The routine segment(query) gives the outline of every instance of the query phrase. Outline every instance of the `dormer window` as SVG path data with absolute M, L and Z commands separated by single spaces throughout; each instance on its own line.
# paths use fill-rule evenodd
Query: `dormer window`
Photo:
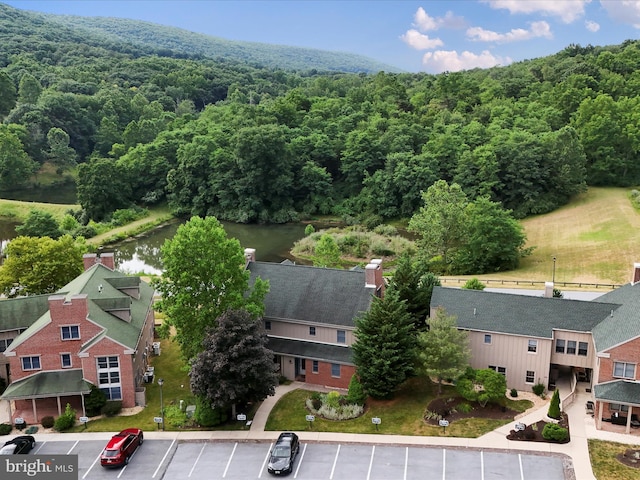
M 62 340 L 68 340 L 79 339 L 80 337 L 79 330 L 79 326 L 77 325 L 71 325 L 69 326 L 62 326 L 61 329 L 61 336 Z

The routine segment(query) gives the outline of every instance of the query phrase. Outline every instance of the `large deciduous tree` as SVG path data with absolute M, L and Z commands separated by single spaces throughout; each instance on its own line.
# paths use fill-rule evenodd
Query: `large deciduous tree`
M 245 308 L 256 317 L 264 313 L 263 299 L 268 289 L 268 282 L 257 279 L 249 292 L 249 273 L 245 268 L 245 258 L 238 239 L 228 237 L 223 227 L 215 217 L 192 217 L 189 221 L 179 227 L 174 237 L 166 241 L 161 250 L 164 269 L 163 277 L 155 282 L 155 288 L 162 294 L 161 309 L 167 316 L 167 324 L 176 328 L 176 339 L 180 346 L 183 358 L 188 361 L 192 359 L 205 348 L 203 342 L 207 328 L 215 326 L 218 318 L 229 309 Z
M 407 311 L 405 302 L 399 300 L 398 296 L 393 292 L 388 292 L 383 299 L 375 298 L 369 311 L 356 319 L 355 342 L 352 346 L 354 361 L 360 381 L 366 393 L 375 398 L 387 398 L 392 396 L 398 386 L 404 382 L 414 371 L 416 338 L 413 332 L 413 326 L 412 317 Z
M 228 310 L 219 317 L 216 325 L 208 329 L 203 341 L 203 349 L 193 360 L 190 373 L 192 392 L 207 398 L 214 409 L 232 407 L 232 417 L 235 417 L 235 405 L 251 402 L 258 402 L 275 393 L 275 387 L 278 383 L 277 366 L 274 362 L 274 353 L 267 347 L 268 339 L 261 321 L 245 309 Z
M 323 267 L 338 267 L 340 263 L 340 250 L 334 238 L 329 234 L 325 233 L 320 238 L 315 245 L 314 250 L 314 255 L 313 260 L 314 266 Z
M 112 160 L 97 158 L 78 166 L 78 186 L 77 191 L 78 201 L 86 212 L 89 218 L 98 221 L 102 220 L 116 210 L 130 207 L 131 201 L 131 194 L 130 181 L 127 177 L 125 169 Z
M 36 169 L 36 164 L 27 154 L 19 138 L 7 128 L 0 128 L 0 188 L 15 188 L 25 183 Z
M 457 391 L 466 399 L 470 401 L 476 401 L 483 407 L 490 402 L 496 403 L 505 398 L 506 388 L 506 379 L 504 375 L 492 369 L 479 369 L 481 370 L 468 369 L 464 377 L 458 380 L 456 387 Z
M 428 331 L 422 332 L 418 338 L 418 362 L 422 371 L 428 376 L 437 378 L 438 384 L 438 395 L 441 394 L 442 381 L 446 379 L 454 380 L 461 376 L 469 365 L 470 351 L 468 333 L 457 329 L 455 317 L 447 315 L 443 309 L 438 309 L 435 315 L 428 320 Z
M 77 241 L 67 234 L 56 240 L 46 237 L 33 237 L 21 236 L 14 239 L 7 246 L 5 252 L 7 257 L 0 271 L 0 292 L 9 297 L 14 297 L 18 295 L 32 295 L 53 293 L 71 281 L 83 271 L 83 254 L 87 252 L 87 247 L 84 241 Z
M 35 209 L 31 210 L 24 222 L 20 225 L 16 227 L 16 233 L 21 236 L 42 237 L 49 237 L 55 240 L 59 238 L 62 234 L 60 226 L 51 213 Z

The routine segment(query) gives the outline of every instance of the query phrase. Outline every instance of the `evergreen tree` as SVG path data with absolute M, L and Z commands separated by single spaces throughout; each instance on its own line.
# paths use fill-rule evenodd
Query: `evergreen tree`
M 400 300 L 395 292 L 388 292 L 383 299 L 375 298 L 370 310 L 356 320 L 356 342 L 352 345 L 354 362 L 357 367 L 357 372 L 366 393 L 375 398 L 387 398 L 392 396 L 397 387 L 413 374 L 413 368 L 415 357 L 416 339 L 413 333 L 413 324 L 411 315 L 407 312 L 405 302 Z
M 337 267 L 340 263 L 340 252 L 337 243 L 331 235 L 324 233 L 314 247 L 314 253 L 315 253 L 313 261 L 314 266 L 323 267 Z
M 559 390 L 557 388 L 553 394 L 548 410 L 548 414 L 547 415 L 551 418 L 556 419 L 560 419 L 561 415 L 560 404 Z

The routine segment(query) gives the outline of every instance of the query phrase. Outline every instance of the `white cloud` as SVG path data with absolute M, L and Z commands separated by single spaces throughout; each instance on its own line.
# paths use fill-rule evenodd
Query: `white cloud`
M 502 43 L 509 43 L 519 41 L 527 40 L 538 37 L 553 38 L 548 22 L 542 21 L 537 22 L 531 22 L 529 30 L 521 29 L 513 29 L 509 32 L 504 34 L 495 32 L 478 27 L 469 28 L 466 33 L 469 38 L 474 41 L 478 41 Z
M 507 9 L 511 14 L 518 13 L 530 14 L 539 12 L 544 14 L 561 18 L 564 23 L 571 23 L 580 17 L 584 15 L 584 6 L 592 1 L 590 0 L 481 0 L 488 4 L 489 2 L 490 7 L 496 9 Z
M 640 28 L 640 1 L 636 0 L 621 0 L 609 1 L 601 0 L 601 4 L 607 11 L 610 17 L 623 24 L 629 24 L 636 28 Z
M 425 50 L 432 49 L 445 45 L 439 38 L 431 38 L 427 35 L 422 34 L 414 29 L 409 29 L 405 34 L 400 37 L 406 44 L 417 50 Z
M 436 17 L 436 18 L 429 16 L 425 10 L 420 6 L 414 15 L 414 26 L 420 31 L 425 32 L 435 30 L 442 28 L 448 28 L 455 29 L 464 28 L 465 22 L 463 17 L 455 16 L 452 11 L 447 11 L 444 17 Z
M 464 51 L 460 54 L 456 51 L 441 51 L 427 52 L 423 57 L 422 64 L 437 72 L 452 71 L 450 72 L 476 68 L 487 68 L 499 65 L 507 65 L 511 63 L 512 59 L 508 57 L 493 56 L 489 51 L 485 50 L 479 56 L 469 51 Z
M 585 25 L 586 29 L 592 32 L 596 32 L 599 31 L 600 27 L 601 26 L 597 23 L 593 21 L 585 21 Z

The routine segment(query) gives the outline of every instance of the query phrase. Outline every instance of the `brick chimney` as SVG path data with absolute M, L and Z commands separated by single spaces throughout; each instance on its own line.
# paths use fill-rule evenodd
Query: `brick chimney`
M 244 254 L 246 265 L 248 265 L 248 264 L 256 261 L 256 250 L 252 248 L 245 248 L 244 250 Z
M 632 278 L 631 282 L 633 286 L 634 285 L 640 281 L 640 263 L 634 263 L 633 265 Z
M 552 282 L 545 282 L 545 286 L 544 297 L 547 298 L 551 298 L 553 297 L 554 283 Z
M 103 253 L 99 256 L 94 253 L 88 254 L 83 254 L 83 260 L 85 272 L 94 265 L 98 263 L 103 265 L 111 270 L 115 270 L 115 260 L 114 253 Z
M 375 296 L 382 298 L 384 294 L 384 283 L 382 265 L 382 259 L 372 259 L 369 264 L 365 268 L 365 288 L 373 288 Z

